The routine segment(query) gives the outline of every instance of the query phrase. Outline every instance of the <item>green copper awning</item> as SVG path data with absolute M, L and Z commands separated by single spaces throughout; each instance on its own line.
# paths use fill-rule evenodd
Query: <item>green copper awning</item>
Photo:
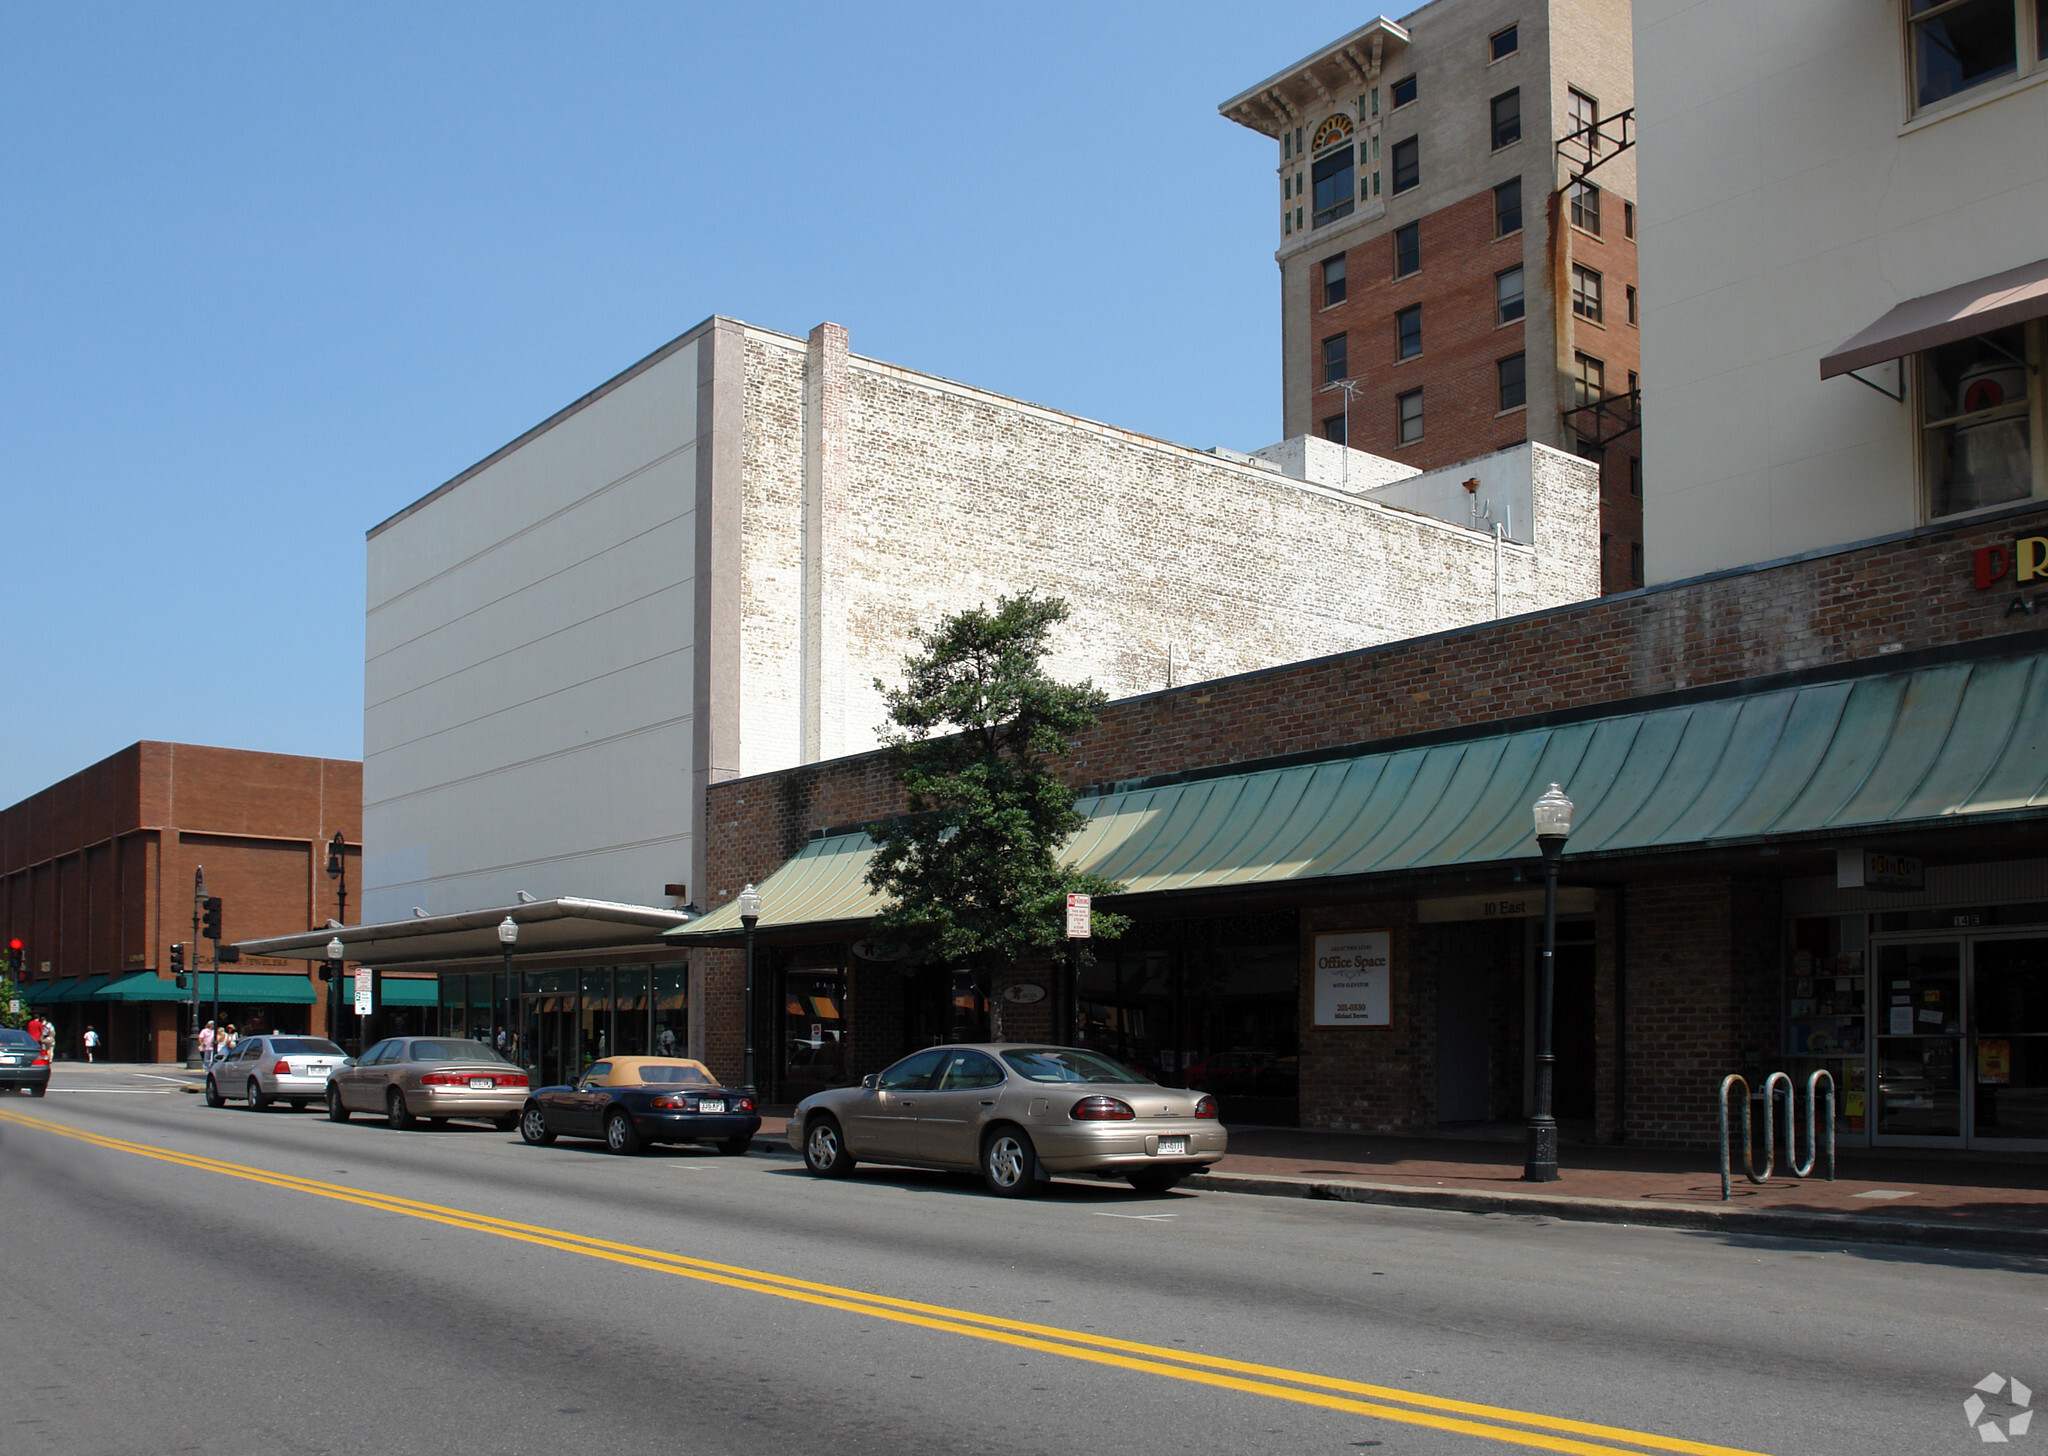
M 77 984 L 77 977 L 50 981 L 45 981 L 29 983 L 22 988 L 21 997 L 25 1004 L 47 1004 L 61 999 L 65 991 Z
M 113 979 L 109 974 L 97 974 L 67 984 L 61 993 L 47 998 L 52 1002 L 76 1002 L 93 1000 L 96 993 Z
M 1569 850 L 1575 859 L 1986 822 L 2048 813 L 2048 653 L 1823 682 L 1351 757 L 1100 795 L 1076 805 L 1090 821 L 1063 853 L 1063 859 L 1143 894 L 1483 866 L 1536 857 L 1530 806 L 1550 782 L 1560 782 L 1578 807 Z M 862 881 L 872 844 L 857 833 L 813 841 L 760 885 L 763 931 L 864 920 L 881 904 Z M 682 944 L 739 930 L 736 904 L 727 904 L 667 937 Z
M 379 1006 L 437 1006 L 441 1004 L 440 981 L 433 977 L 403 978 L 386 975 L 377 979 L 377 997 Z M 353 996 L 351 976 L 340 992 L 345 1001 Z

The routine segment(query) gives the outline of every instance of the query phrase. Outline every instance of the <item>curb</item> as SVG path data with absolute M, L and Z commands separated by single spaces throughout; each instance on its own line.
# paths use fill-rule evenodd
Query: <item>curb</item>
M 1484 1214 L 1547 1215 L 1561 1220 L 1845 1242 L 1907 1244 L 1929 1248 L 1972 1249 L 2048 1253 L 2048 1229 L 1938 1223 L 1842 1214 L 1822 1214 L 1639 1203 L 1619 1200 L 1505 1192 L 1472 1192 L 1353 1181 L 1318 1181 L 1245 1173 L 1202 1173 L 1188 1177 L 1180 1186 L 1191 1189 Z

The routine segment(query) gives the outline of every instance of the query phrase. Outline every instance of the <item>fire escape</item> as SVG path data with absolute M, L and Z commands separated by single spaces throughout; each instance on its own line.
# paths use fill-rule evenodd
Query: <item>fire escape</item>
M 1562 137 L 1556 144 L 1556 155 L 1565 179 L 1561 204 L 1568 205 L 1570 194 L 1591 172 L 1636 145 L 1633 107 L 1609 117 L 1597 120 Z M 1576 434 L 1586 452 L 1596 454 L 1641 426 L 1641 392 L 1640 387 L 1602 393 L 1587 398 L 1583 384 L 1577 403 L 1562 410 L 1565 426 Z

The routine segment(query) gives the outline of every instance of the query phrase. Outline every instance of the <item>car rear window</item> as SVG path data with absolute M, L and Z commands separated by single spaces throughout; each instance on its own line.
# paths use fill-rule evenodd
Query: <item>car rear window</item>
M 480 1061 L 494 1063 L 505 1063 L 505 1059 L 484 1043 L 465 1039 L 414 1040 L 410 1045 L 409 1059 L 418 1062 L 461 1061 Z
M 31 1047 L 39 1045 L 24 1032 L 8 1029 L 0 1029 L 0 1045 L 5 1045 L 23 1047 Z
M 308 1038 L 273 1038 L 270 1043 L 272 1050 L 281 1055 L 345 1055 L 340 1047 L 324 1039 Z
M 684 1085 L 689 1086 L 712 1086 L 717 1084 L 696 1067 L 677 1064 L 644 1064 L 639 1069 L 640 1080 L 646 1084 Z
M 1109 1058 L 1093 1052 L 1070 1048 L 1027 1048 L 1002 1052 L 1002 1057 L 1013 1069 L 1033 1082 L 1129 1084 L 1146 1083 L 1148 1079 Z

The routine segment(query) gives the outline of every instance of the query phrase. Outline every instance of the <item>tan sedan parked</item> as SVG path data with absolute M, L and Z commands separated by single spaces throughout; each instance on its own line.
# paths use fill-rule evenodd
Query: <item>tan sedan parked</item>
M 1023 1043 L 935 1047 L 911 1055 L 854 1087 L 831 1089 L 804 1099 L 789 1119 L 786 1138 L 814 1175 L 844 1177 L 860 1161 L 980 1172 L 988 1188 L 999 1196 L 1025 1196 L 1056 1173 L 1122 1177 L 1141 1191 L 1163 1191 L 1225 1155 L 1228 1140 L 1213 1098 L 1202 1092 L 1159 1086 L 1098 1052 Z
M 529 1089 L 528 1075 L 482 1042 L 456 1038 L 391 1038 L 373 1045 L 362 1058 L 336 1071 L 328 1081 L 326 1097 L 329 1119 L 344 1123 L 353 1112 L 382 1113 L 392 1128 L 409 1129 L 422 1119 L 439 1124 L 453 1118 L 487 1120 L 503 1131 L 515 1128 Z

